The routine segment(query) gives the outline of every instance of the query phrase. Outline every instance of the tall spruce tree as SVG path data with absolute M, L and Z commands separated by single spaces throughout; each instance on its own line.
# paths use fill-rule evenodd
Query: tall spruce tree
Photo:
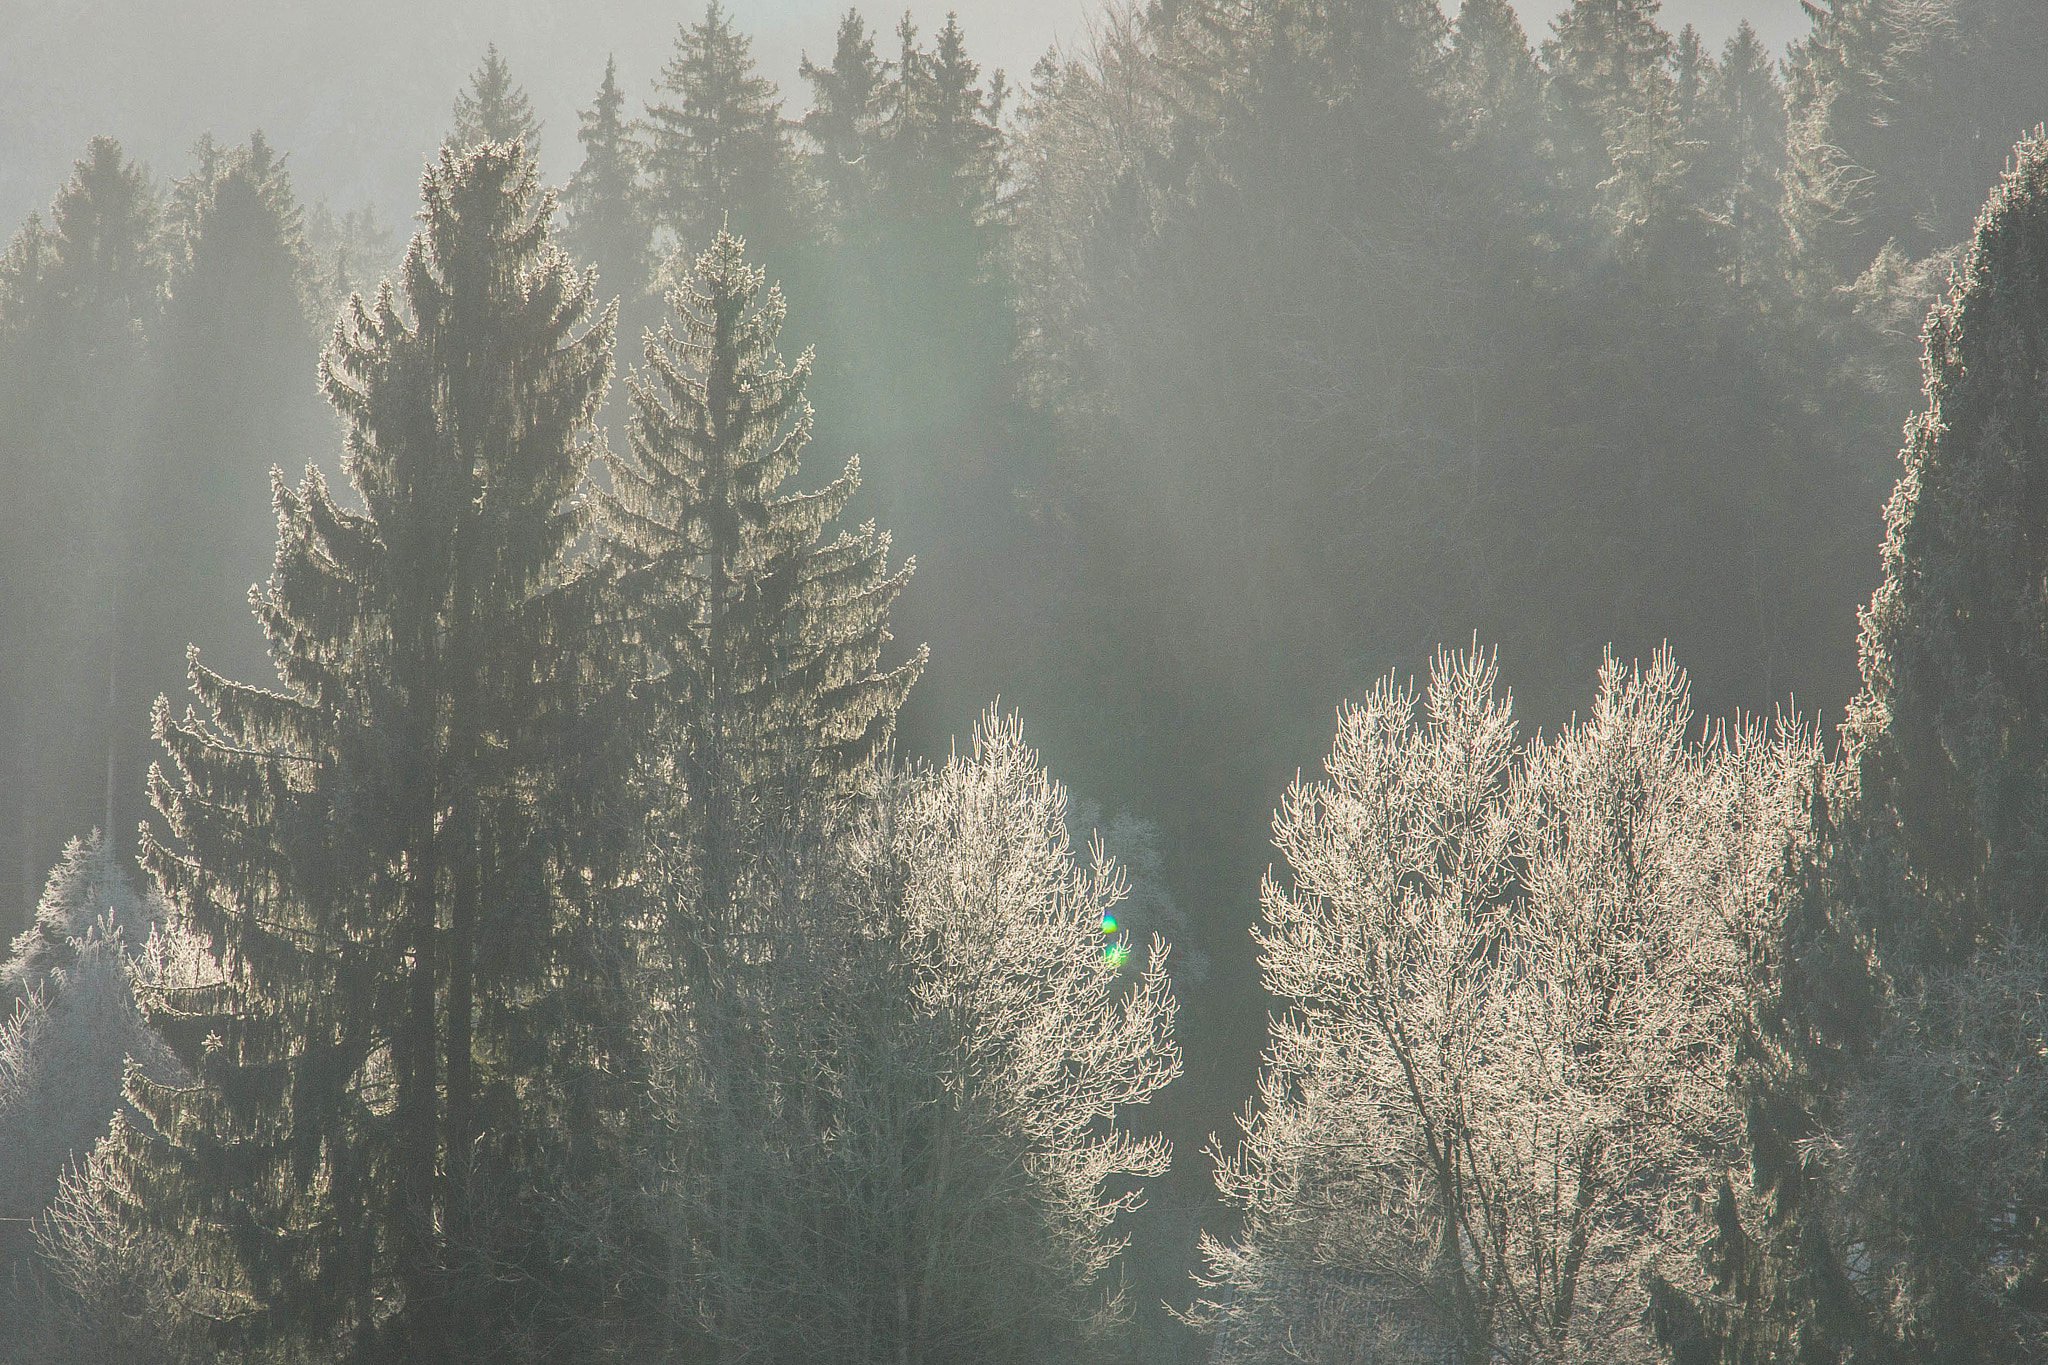
M 675 320 L 645 341 L 646 370 L 631 377 L 630 452 L 608 457 L 612 489 L 597 498 L 611 541 L 628 635 L 642 648 L 646 786 L 655 864 L 650 877 L 655 1045 L 677 1087 L 675 1121 L 649 1124 L 655 1149 L 686 1190 L 677 1266 L 713 1265 L 709 1282 L 685 1269 L 675 1294 L 704 1298 L 690 1331 L 731 1332 L 737 1307 L 785 1272 L 772 1249 L 813 1217 L 770 1172 L 812 1154 L 822 1118 L 810 1070 L 791 1066 L 793 1020 L 816 1019 L 836 956 L 860 947 L 842 907 L 814 883 L 849 823 L 867 764 L 882 750 L 925 655 L 882 669 L 889 613 L 913 567 L 887 568 L 888 539 L 870 524 L 823 543 L 822 529 L 842 512 L 858 485 L 857 461 L 820 491 L 779 495 L 811 434 L 808 353 L 786 368 L 775 350 L 785 303 L 723 231 L 668 297 Z M 767 1271 L 768 1281 L 720 1282 L 736 1264 Z
M 146 867 L 218 957 L 221 980 L 152 992 L 147 1013 L 196 1079 L 189 1089 L 136 1080 L 129 1094 L 147 1120 L 127 1133 L 122 1178 L 134 1215 L 174 1237 L 215 1292 L 207 1326 L 218 1350 L 234 1354 L 339 1354 L 361 1360 L 492 1358 L 552 1335 L 568 1305 L 604 1312 L 604 1284 L 563 1282 L 589 1259 L 550 1248 L 540 1229 L 546 1196 L 595 1162 L 622 1050 L 590 886 L 605 876 L 604 832 L 619 822 L 593 806 L 586 764 L 605 747 L 580 731 L 594 580 L 567 558 L 586 517 L 572 497 L 592 453 L 588 426 L 609 377 L 611 326 L 552 242 L 532 160 L 500 143 L 460 153 L 445 148 L 424 179 L 424 225 L 405 259 L 401 290 L 350 303 L 321 374 L 349 429 L 343 465 L 364 510 L 344 509 L 313 470 L 295 491 L 275 477 L 280 542 L 272 580 L 253 597 L 280 675 L 277 691 L 234 683 L 193 662 L 198 714 L 157 706 L 157 732 L 176 768 L 150 783 L 168 834 L 145 844 Z
M 946 582 L 957 587 L 972 581 L 975 553 L 953 556 L 953 543 L 986 547 L 1014 515 L 1017 477 L 1001 463 L 1007 436 L 991 418 L 1006 396 L 1006 369 L 1016 334 L 1008 274 L 997 261 L 1007 145 L 997 121 L 1007 94 L 1000 73 L 984 81 L 955 19 L 928 48 L 907 15 L 897 28 L 898 58 L 878 64 L 870 40 L 850 15 L 831 73 L 811 73 L 820 104 L 808 126 L 820 151 L 813 163 L 835 215 L 825 259 L 832 287 L 818 291 L 832 335 L 874 340 L 832 347 L 821 366 L 818 383 L 865 457 L 881 516 L 923 550 L 947 559 Z M 955 696 L 945 704 L 955 715 L 974 699 Z
M 1862 618 L 1862 688 L 1843 725 L 1846 779 L 1816 802 L 1812 829 L 1793 861 L 1785 921 L 1750 1075 L 1750 1144 L 1760 1207 L 1725 1199 L 1720 1258 L 1731 1292 L 1689 1324 L 1701 1360 L 2000 1362 L 2041 1359 L 2048 1292 L 2048 1024 L 2039 1001 L 2048 960 L 2048 852 L 2041 821 L 2048 804 L 2048 549 L 2039 536 L 2048 496 L 2048 140 L 2025 139 L 1982 216 L 1955 290 L 1931 315 L 1925 333 L 1926 407 L 1908 426 L 1903 473 L 1887 507 L 1882 580 Z
M 608 57 L 605 73 L 592 107 L 579 113 L 578 139 L 584 149 L 584 159 L 563 192 L 564 224 L 562 236 L 565 247 L 598 268 L 601 289 L 636 303 L 649 284 L 649 231 L 645 200 L 639 179 L 643 150 L 629 121 L 621 116 L 626 97 L 617 84 L 615 59 Z
M 1611 242 L 1658 274 L 1693 268 L 1711 258 L 1706 220 L 1685 193 L 1678 96 L 1672 73 L 1673 38 L 1656 23 L 1660 0 L 1575 0 L 1554 24 L 1555 34 L 1543 50 L 1558 127 L 1567 150 L 1565 164 L 1584 200 L 1597 204 L 1592 241 L 1597 251 Z
M 1531 218 L 1549 209 L 1556 157 L 1547 140 L 1542 75 L 1515 10 L 1508 0 L 1462 0 L 1451 34 L 1451 83 L 1455 91 L 1455 106 L 1463 115 L 1459 139 L 1460 158 L 1470 164 L 1471 183 L 1514 187 L 1501 202 L 1508 212 Z
M 482 62 L 472 74 L 468 88 L 458 93 L 453 108 L 453 125 L 448 140 L 450 145 L 462 150 L 486 142 L 522 142 L 530 155 L 536 155 L 542 124 L 534 117 L 526 91 L 513 82 L 509 67 L 493 43 L 488 45 Z
M 764 289 L 765 273 L 747 264 L 741 239 L 722 231 L 668 298 L 676 321 L 646 339 L 647 372 L 631 377 L 630 454 L 607 456 L 613 490 L 597 498 L 610 536 L 626 565 L 621 583 L 654 672 L 655 733 L 675 746 L 685 787 L 716 827 L 737 817 L 741 793 L 836 785 L 878 753 L 925 654 L 882 670 L 889 609 L 909 579 L 914 564 L 887 569 L 888 536 L 869 525 L 820 544 L 822 530 L 844 510 L 858 485 L 858 460 L 818 492 L 778 495 L 811 435 L 812 413 L 803 393 L 812 368 L 809 352 L 786 368 L 774 347 L 786 313 L 780 289 Z
M 793 243 L 798 235 L 796 159 L 776 85 L 758 72 L 749 37 L 737 29 L 720 0 L 709 0 L 701 22 L 679 26 L 673 54 L 656 83 L 656 101 L 647 106 L 650 135 L 648 166 L 654 218 L 688 260 L 706 248 L 718 231 L 728 228 L 770 253 Z

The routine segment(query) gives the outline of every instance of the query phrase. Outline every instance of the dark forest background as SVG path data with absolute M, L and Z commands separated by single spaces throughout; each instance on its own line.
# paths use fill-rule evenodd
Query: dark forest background
M 1175 1246 L 1218 1213 L 1196 1153 L 1250 1093 L 1267 1017 L 1250 939 L 1277 795 L 1323 751 L 1337 704 L 1450 643 L 1497 642 L 1524 723 L 1553 730 L 1582 708 L 1603 651 L 1642 658 L 1668 643 L 1705 715 L 1796 709 L 1833 725 L 1856 687 L 1857 605 L 1869 601 L 1903 422 L 1921 401 L 1920 330 L 2016 140 L 2048 113 L 2048 10 L 2032 0 L 1825 0 L 1782 51 L 1744 24 L 1721 43 L 1663 23 L 1656 0 L 1577 0 L 1533 33 L 1504 0 L 1285 0 L 1265 5 L 1160 0 L 1105 12 L 1030 69 L 996 79 L 971 22 L 874 12 L 804 35 L 799 81 L 780 89 L 755 61 L 745 9 L 671 15 L 672 48 L 625 50 L 584 73 L 580 124 L 533 120 L 529 71 L 479 51 L 448 120 L 451 138 L 529 136 L 559 186 L 563 243 L 621 303 L 620 368 L 635 360 L 673 262 L 729 226 L 789 296 L 785 354 L 816 347 L 809 485 L 861 456 L 860 505 L 918 567 L 894 614 L 896 643 L 932 649 L 896 732 L 904 754 L 942 756 L 992 700 L 1022 712 L 1047 760 L 1139 875 L 1135 922 L 1175 938 L 1187 1072 L 1157 1114 L 1182 1160 L 1148 1210 Z M 97 826 L 128 842 L 145 816 L 151 702 L 183 692 L 188 644 L 229 677 L 267 675 L 245 597 L 274 552 L 270 468 L 334 467 L 339 430 L 314 381 L 337 309 L 393 270 L 410 227 L 389 213 L 404 186 L 312 191 L 294 149 L 246 129 L 191 129 L 187 161 L 144 168 L 114 139 L 94 138 L 0 261 L 0 930 L 22 928 L 65 841 Z

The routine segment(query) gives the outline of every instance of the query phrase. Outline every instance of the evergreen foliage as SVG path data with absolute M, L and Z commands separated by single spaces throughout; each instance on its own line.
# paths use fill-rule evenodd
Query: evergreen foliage
M 2048 142 L 2026 138 L 1985 210 L 1953 293 L 1928 319 L 1925 410 L 1908 426 L 1903 473 L 1887 507 L 1882 580 L 1862 620 L 1862 689 L 1843 724 L 1846 776 L 1821 803 L 1789 900 L 1767 1036 L 1777 1044 L 1752 1072 L 1752 1145 L 1759 1184 L 1774 1197 L 1747 1224 L 1729 1228 L 1725 1255 L 1756 1263 L 1701 1333 L 1728 1360 L 1764 1359 L 1792 1343 L 1803 1360 L 2020 1361 L 2040 1355 L 2048 1266 L 2039 1230 L 2048 1198 L 2037 1155 L 2048 1143 L 2041 1101 L 2048 1030 L 2037 1001 L 2048 944 L 2039 820 L 2048 792 L 2048 677 L 2039 584 L 2048 562 L 2036 541 L 2048 484 L 2042 462 L 2040 355 L 2048 328 Z
M 172 185 L 165 213 L 170 291 L 148 339 L 152 359 L 142 455 L 136 475 L 117 604 L 123 640 L 113 678 L 120 752 L 108 825 L 126 831 L 143 816 L 143 775 L 156 747 L 147 740 L 150 699 L 185 677 L 179 662 L 188 644 L 198 643 L 222 666 L 259 669 L 266 657 L 250 638 L 246 591 L 268 568 L 276 524 L 265 475 L 277 464 L 310 461 L 332 441 L 331 418 L 306 376 L 317 370 L 319 343 L 313 316 L 319 289 L 304 222 L 283 158 L 258 131 L 240 146 L 223 147 L 204 137 L 194 149 L 194 168 Z
M 887 570 L 888 537 L 869 524 L 821 544 L 822 530 L 843 511 L 858 484 L 858 461 L 818 492 L 778 495 L 810 437 L 812 414 L 803 392 L 811 370 L 808 352 L 786 369 L 774 347 L 786 313 L 780 290 L 764 289 L 765 273 L 747 264 L 741 240 L 722 231 L 668 298 L 675 320 L 647 338 L 647 371 L 628 380 L 634 411 L 629 454 L 608 456 L 612 489 L 597 500 L 617 554 L 635 633 L 651 655 L 657 737 L 674 747 L 684 788 L 715 825 L 738 817 L 742 790 L 800 797 L 818 782 L 834 788 L 874 759 L 888 740 L 895 716 L 923 665 L 924 653 L 886 670 L 879 669 L 890 609 L 915 566 Z
M 771 253 L 793 244 L 798 238 L 797 163 L 776 85 L 758 73 L 749 37 L 738 30 L 720 0 L 709 0 L 700 23 L 679 25 L 673 54 L 656 81 L 656 102 L 648 105 L 650 202 L 656 224 L 667 232 L 671 246 L 687 260 L 708 247 L 720 230 L 727 230 Z
M 1885 0 L 1812 0 L 1812 31 L 1794 47 L 1789 66 L 1792 115 L 1792 217 L 1806 266 L 1836 284 L 1857 278 L 1890 241 L 1909 259 L 1921 259 L 1964 239 L 2012 141 L 2048 115 L 2037 74 L 2048 53 L 2048 13 L 2026 0 L 1936 0 L 1908 5 Z
M 1727 222 L 1732 283 L 1739 288 L 1754 288 L 1783 277 L 1783 258 L 1788 245 L 1780 210 L 1784 192 L 1788 122 L 1784 90 L 1779 85 L 1773 60 L 1746 21 L 1725 44 L 1720 59 L 1707 71 L 1702 110 L 1707 144 L 1711 208 Z
M 616 61 L 608 57 L 604 78 L 591 108 L 580 112 L 578 138 L 584 148 L 584 159 L 563 192 L 563 245 L 598 268 L 601 287 L 636 303 L 648 287 L 650 240 L 644 193 L 639 178 L 643 153 L 632 125 L 622 117 L 625 97 L 616 80 Z
M 453 126 L 447 140 L 449 145 L 461 151 L 484 143 L 521 143 L 530 156 L 537 156 L 541 123 L 534 117 L 526 91 L 514 83 L 508 66 L 493 43 L 488 45 L 482 62 L 472 74 L 468 89 L 459 92 L 453 106 Z
M 877 54 L 874 39 L 858 12 L 850 8 L 839 24 L 831 66 L 819 68 L 805 55 L 798 70 L 812 88 L 812 106 L 801 123 L 812 150 L 813 179 L 821 186 L 833 215 L 843 227 L 860 221 L 872 212 L 872 187 L 878 163 L 868 160 L 877 144 L 885 66 Z
M 94 138 L 52 204 L 48 221 L 33 215 L 0 259 L 0 487 L 0 581 L 8 586 L 0 599 L 0 780 L 10 795 L 4 838 L 22 910 L 34 907 L 44 875 L 69 832 L 105 820 L 111 746 L 123 746 L 122 722 L 106 708 L 117 626 L 117 592 L 128 556 L 148 387 L 147 335 L 162 307 L 167 268 L 159 234 L 161 207 L 148 175 L 109 137 Z
M 550 1182 L 572 1187 L 603 1146 L 609 1091 L 630 1048 L 613 1018 L 606 939 L 592 897 L 608 866 L 582 722 L 593 581 L 565 558 L 585 519 L 571 498 L 592 451 L 587 428 L 609 374 L 610 325 L 551 241 L 533 166 L 517 149 L 494 143 L 460 154 L 446 148 L 423 182 L 425 209 L 397 291 L 351 302 L 322 371 L 328 396 L 349 424 L 344 464 L 363 511 L 342 508 L 313 470 L 296 491 L 277 479 L 278 555 L 271 582 L 254 596 L 279 671 L 280 691 L 236 684 L 193 662 L 199 713 L 157 708 L 157 732 L 176 768 L 150 782 L 167 833 L 145 841 L 145 865 L 219 961 L 221 977 L 152 991 L 147 1013 L 194 1079 L 184 1086 L 135 1079 L 129 1095 L 148 1121 L 127 1138 L 119 1191 L 137 1218 L 169 1235 L 211 1291 L 190 1312 L 227 1355 L 338 1351 L 358 1359 L 493 1357 L 540 1332 L 576 1297 L 561 1280 L 589 1262 L 550 1253 L 541 1223 Z
M 1007 92 L 999 71 L 985 89 L 979 81 L 980 67 L 968 57 L 957 16 L 951 14 L 929 51 L 918 46 L 916 28 L 907 14 L 898 27 L 899 54 L 878 94 L 877 168 L 893 217 L 916 219 L 959 215 L 976 224 L 986 222 L 995 211 L 1003 177 L 1002 140 L 999 124 Z
M 824 347 L 814 389 L 837 418 L 823 443 L 838 460 L 858 450 L 881 516 L 948 585 L 944 595 L 913 589 L 906 605 L 922 629 L 974 630 L 978 612 L 933 619 L 930 607 L 961 592 L 983 602 L 999 591 L 999 564 L 1022 539 L 1016 491 L 1033 476 L 1019 465 L 1008 369 L 1017 334 L 1012 290 L 1002 252 L 1006 153 L 997 122 L 1006 96 L 1000 74 L 983 81 L 956 21 L 925 47 L 907 17 L 898 27 L 897 60 L 883 62 L 857 13 L 841 24 L 832 69 L 807 68 L 815 105 L 805 124 L 813 173 L 829 211 L 829 226 L 789 285 Z M 944 672 L 934 676 L 942 690 L 911 704 L 928 716 L 945 715 L 948 734 L 985 701 L 985 694 L 955 685 Z M 963 663 L 989 646 L 958 636 Z

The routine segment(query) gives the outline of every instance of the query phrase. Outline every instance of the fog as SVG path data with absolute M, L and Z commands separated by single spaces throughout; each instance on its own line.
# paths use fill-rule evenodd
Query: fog
M 814 2 L 0 4 L 0 944 L 0 1365 L 245 1360 L 1695 1362 L 1776 1358 L 2029 1361 L 2048 1351 L 2048 1017 L 2048 863 L 2044 342 L 2048 326 L 2048 11 L 2033 0 L 1154 0 L 980 0 L 904 14 Z
M 205 0 L 175 5 L 5 0 L 0 18 L 0 215 L 13 222 L 44 203 L 85 137 L 107 131 L 161 174 L 171 174 L 200 132 L 231 139 L 259 127 L 289 153 L 302 194 L 349 208 L 372 203 L 390 222 L 408 219 L 420 163 L 445 130 L 447 93 L 465 79 L 486 43 L 495 42 L 520 76 L 547 131 L 539 152 L 544 175 L 557 181 L 571 172 L 576 109 L 586 106 L 608 54 L 618 57 L 633 99 L 641 99 L 672 42 L 678 18 L 671 6 L 608 0 L 585 7 L 462 0 L 431 6 L 368 1 L 346 7 Z M 1095 14 L 1085 0 L 968 0 L 942 9 L 908 9 L 929 30 L 957 11 L 981 63 L 1020 82 L 1049 45 L 1084 46 Z M 843 5 L 802 0 L 737 0 L 732 10 L 753 39 L 760 67 L 793 101 L 801 99 L 798 63 L 806 50 L 822 58 Z M 1669 30 L 1693 23 L 1717 45 L 1746 17 L 1774 50 L 1797 36 L 1804 22 L 1796 0 L 1671 0 L 1659 16 Z M 1540 0 L 1516 5 L 1527 30 L 1540 39 L 1552 14 Z

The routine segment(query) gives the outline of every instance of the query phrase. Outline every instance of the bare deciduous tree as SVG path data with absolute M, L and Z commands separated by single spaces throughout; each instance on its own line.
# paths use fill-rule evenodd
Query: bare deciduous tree
M 1066 839 L 1064 791 L 1047 777 L 1016 723 L 987 717 L 971 750 L 938 768 L 875 778 L 857 816 L 825 838 L 763 853 L 764 870 L 744 883 L 767 903 L 747 923 L 773 927 L 718 952 L 728 1002 L 677 994 L 668 1028 L 660 1182 L 680 1324 L 732 1358 L 915 1362 L 1056 1359 L 1123 1314 L 1111 1266 L 1122 1247 L 1114 1221 L 1168 1165 L 1166 1141 L 1129 1133 L 1126 1115 L 1180 1073 L 1164 944 L 1155 941 L 1146 968 L 1129 979 L 1123 942 L 1102 926 L 1124 889 L 1121 871 L 1095 846 L 1079 859 Z
M 1217 1152 L 1219 1185 L 1248 1215 L 1236 1242 L 1206 1239 L 1209 1297 L 1191 1316 L 1220 1331 L 1229 1360 L 1530 1362 L 1658 1359 L 1645 1325 L 1646 1275 L 1697 1276 L 1698 1205 L 1728 1166 L 1740 1123 L 1726 1084 L 1771 872 L 1798 806 L 1797 779 L 1816 742 L 1805 730 L 1750 725 L 1692 740 L 1685 676 L 1662 652 L 1646 669 L 1604 664 L 1592 715 L 1556 736 L 1519 743 L 1490 658 L 1439 655 L 1426 695 L 1387 681 L 1342 717 L 1324 782 L 1296 782 L 1274 820 L 1292 882 L 1268 878 L 1260 943 L 1265 984 L 1290 1007 L 1276 1022 L 1258 1100 L 1235 1153 Z

